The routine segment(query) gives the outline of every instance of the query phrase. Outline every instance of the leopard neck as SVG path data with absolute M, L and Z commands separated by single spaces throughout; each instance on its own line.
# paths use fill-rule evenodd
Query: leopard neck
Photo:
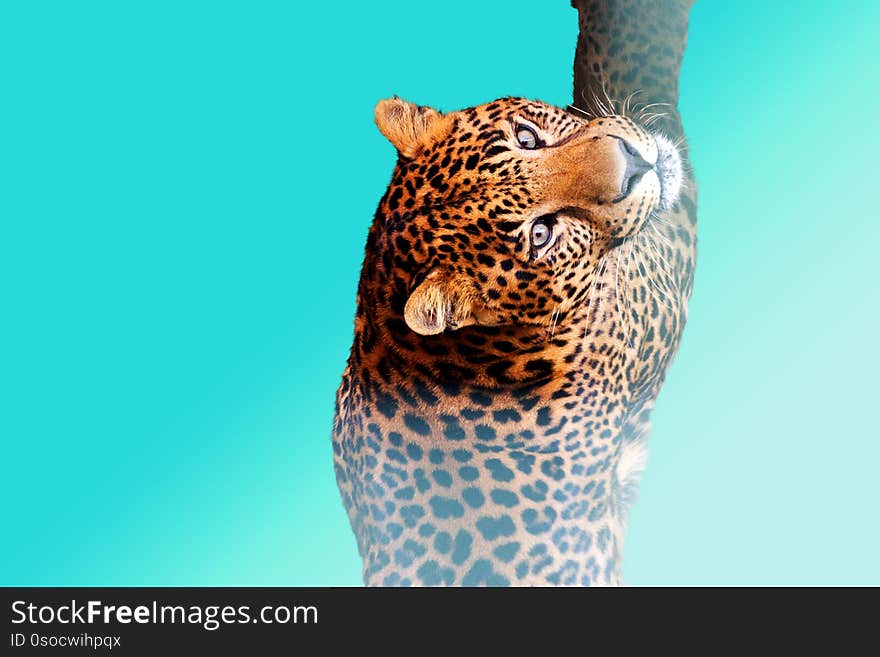
M 647 106 L 646 112 L 659 115 L 655 126 L 671 138 L 680 137 L 683 133 L 678 107 L 679 91 L 679 75 L 687 41 L 688 19 L 693 0 L 608 0 L 601 2 L 586 0 L 572 0 L 572 5 L 579 13 L 579 31 L 574 64 L 574 106 L 587 110 L 600 111 L 612 101 L 619 106 L 633 93 L 629 107 L 633 110 Z

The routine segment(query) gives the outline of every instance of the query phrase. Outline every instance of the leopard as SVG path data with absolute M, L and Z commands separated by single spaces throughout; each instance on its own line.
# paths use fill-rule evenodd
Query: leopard
M 335 476 L 363 562 L 362 579 L 369 586 L 601 586 L 622 584 L 621 554 L 628 518 L 646 462 L 652 410 L 681 339 L 693 286 L 696 233 L 696 187 L 675 102 L 690 0 L 664 0 L 661 7 L 642 0 L 608 0 L 604 2 L 573 2 L 582 25 L 575 65 L 575 105 L 564 107 L 511 96 L 449 113 L 394 97 L 379 101 L 374 112 L 377 128 L 396 149 L 397 162 L 368 232 L 357 296 L 353 342 L 336 398 L 332 445 Z M 644 89 L 641 107 L 626 90 Z

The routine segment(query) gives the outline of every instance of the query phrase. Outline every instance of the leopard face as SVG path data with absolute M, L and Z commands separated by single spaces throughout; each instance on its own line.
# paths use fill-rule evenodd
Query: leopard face
M 399 162 L 379 211 L 385 221 L 372 229 L 369 247 L 379 254 L 378 263 L 390 280 L 389 310 L 402 315 L 409 329 L 424 336 L 472 325 L 553 325 L 585 301 L 604 255 L 625 239 L 639 232 L 654 213 L 675 203 L 682 180 L 680 156 L 670 142 L 621 115 L 589 118 L 540 102 L 511 97 L 446 115 L 396 98 L 380 102 L 376 108 L 376 124 L 399 151 Z

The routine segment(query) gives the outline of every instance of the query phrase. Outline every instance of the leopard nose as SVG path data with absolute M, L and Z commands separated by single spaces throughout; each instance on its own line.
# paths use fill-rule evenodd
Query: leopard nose
M 619 200 L 626 198 L 633 191 L 644 174 L 653 169 L 653 166 L 646 161 L 634 146 L 624 139 L 619 139 L 620 148 L 624 158 L 624 173 L 622 177 Z

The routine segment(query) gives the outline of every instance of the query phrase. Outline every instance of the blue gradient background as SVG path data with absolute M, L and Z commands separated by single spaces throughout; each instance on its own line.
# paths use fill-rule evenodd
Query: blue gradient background
M 367 227 L 390 175 L 395 155 L 371 123 L 375 100 L 393 94 L 449 110 L 512 94 L 568 104 L 577 21 L 567 2 L 453 1 L 423 9 L 411 2 L 357 3 L 4 3 L 0 8 L 0 422 L 4 540 L 0 583 L 28 585 L 352 585 L 360 583 L 360 561 L 334 482 L 329 441 L 334 394 L 350 345 L 356 285 Z M 626 543 L 625 574 L 629 584 L 880 584 L 880 443 L 876 420 L 880 193 L 878 182 L 878 3 L 699 1 L 693 11 L 690 42 L 681 82 L 681 104 L 700 186 L 700 251 L 695 290 L 683 345 L 657 405 L 650 463 Z

